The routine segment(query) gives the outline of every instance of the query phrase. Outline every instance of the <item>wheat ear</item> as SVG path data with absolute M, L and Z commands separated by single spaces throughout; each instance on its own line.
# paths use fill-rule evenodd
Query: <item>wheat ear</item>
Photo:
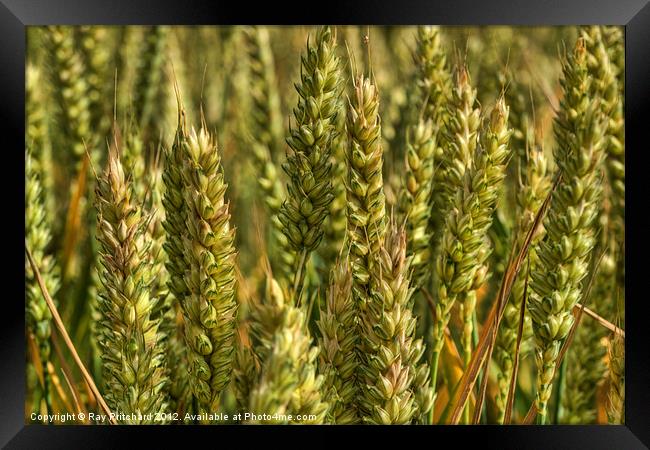
M 528 309 L 532 318 L 536 350 L 536 361 L 538 369 L 536 403 L 539 423 L 546 423 L 546 408 L 551 392 L 556 363 L 561 346 L 574 322 L 572 310 L 582 297 L 582 281 L 587 273 L 590 252 L 595 245 L 594 221 L 598 213 L 598 207 L 602 188 L 599 183 L 601 164 L 604 155 L 603 140 L 605 125 L 597 99 L 591 98 L 586 48 L 584 40 L 579 38 L 574 50 L 563 62 L 563 75 L 562 84 L 564 95 L 554 129 L 558 144 L 553 154 L 563 180 L 553 194 L 551 204 L 544 224 L 547 234 L 535 249 L 540 261 L 531 275 L 532 294 L 528 301 Z
M 357 352 L 359 337 L 357 333 L 358 314 L 352 294 L 352 278 L 346 257 L 341 257 L 336 263 L 331 273 L 325 308 L 321 311 L 318 325 L 321 332 L 320 347 L 320 372 L 325 375 L 325 384 L 323 390 L 330 405 L 328 420 L 335 424 L 354 424 L 360 421 L 357 402 L 359 393 L 357 374 L 359 362 Z
M 73 35 L 71 28 L 60 26 L 50 26 L 44 32 L 44 43 L 47 50 L 50 80 L 52 88 L 51 93 L 58 107 L 56 124 L 59 138 L 63 139 L 55 143 L 61 146 L 72 149 L 73 160 L 69 162 L 78 170 L 86 151 L 85 143 L 88 147 L 93 157 L 97 156 L 92 143 L 90 103 L 88 92 L 89 87 L 84 76 L 86 70 L 83 60 L 75 48 Z
M 35 171 L 39 174 L 40 183 L 43 190 L 50 193 L 43 198 L 46 213 L 50 218 L 52 231 L 55 235 L 58 224 L 56 220 L 56 205 L 57 193 L 54 178 L 54 167 L 52 155 L 52 144 L 50 135 L 49 110 L 46 106 L 47 102 L 46 91 L 43 81 L 43 72 L 37 65 L 27 63 L 25 74 L 25 91 L 26 143 L 30 150 Z
M 297 254 L 294 281 L 294 289 L 297 294 L 295 299 L 300 303 L 300 294 L 304 280 L 305 266 L 310 254 L 319 244 L 323 235 L 323 222 L 327 216 L 333 198 L 332 189 L 332 167 L 330 158 L 332 149 L 332 141 L 336 132 L 335 124 L 337 112 L 336 108 L 342 87 L 339 58 L 336 54 L 336 41 L 334 32 L 328 26 L 318 29 L 313 46 L 308 42 L 306 53 L 301 60 L 301 83 L 296 86 L 299 96 L 298 104 L 294 111 L 294 124 L 286 141 L 292 150 L 283 166 L 290 180 L 287 186 L 288 195 L 281 207 L 279 217 L 292 250 Z
M 496 399 L 498 413 L 498 422 L 503 424 L 508 393 L 514 365 L 513 357 L 515 353 L 521 305 L 526 285 L 528 266 L 534 268 L 537 263 L 534 246 L 545 234 L 542 227 L 533 238 L 533 245 L 528 254 L 529 262 L 526 267 L 522 267 L 513 286 L 511 295 L 506 307 L 501 321 L 493 354 L 499 368 L 497 379 L 499 390 Z M 518 220 L 513 234 L 516 247 L 520 248 L 527 233 L 533 225 L 535 217 L 547 196 L 552 184 L 549 174 L 548 162 L 542 150 L 534 148 L 530 148 L 525 159 L 519 161 L 522 175 L 518 189 L 517 202 Z M 524 333 L 531 332 L 529 315 L 525 315 Z
M 373 257 L 377 258 L 377 269 L 371 273 L 371 298 L 359 308 L 362 336 L 360 340 L 360 352 L 363 368 L 360 373 L 361 397 L 359 402 L 364 422 L 378 424 L 406 424 L 425 416 L 432 405 L 433 393 L 429 385 L 429 369 L 427 364 L 419 362 L 425 351 L 423 341 L 415 337 L 416 320 L 412 312 L 413 303 L 412 298 L 413 290 L 410 286 L 410 261 L 406 256 L 406 231 L 393 224 L 389 228 L 383 246 Z
M 606 135 L 607 142 L 606 149 L 606 164 L 607 174 L 612 191 L 612 199 L 618 216 L 624 221 L 625 213 L 625 139 L 623 97 L 622 90 L 619 86 L 621 70 L 610 57 L 619 58 L 616 54 L 611 54 L 620 43 L 615 41 L 610 43 L 612 50 L 607 48 L 605 27 L 598 26 L 581 27 L 580 34 L 585 41 L 588 55 L 588 63 L 589 71 L 594 79 L 591 85 L 593 95 L 599 98 L 599 105 L 604 115 L 608 117 Z
M 311 345 L 311 338 L 307 330 L 306 315 L 303 309 L 295 305 L 295 300 L 286 299 L 279 284 L 274 280 L 270 280 L 264 307 L 261 311 L 269 321 L 258 321 L 258 330 L 262 345 L 262 367 L 255 387 L 250 391 L 249 410 L 254 414 L 259 415 L 268 414 L 267 418 L 254 417 L 249 423 L 289 423 L 283 416 L 272 417 L 276 414 L 308 417 L 303 423 L 323 423 L 329 406 L 321 398 L 321 391 L 324 380 L 322 376 L 316 374 L 316 363 L 319 351 L 318 347 Z
M 336 118 L 336 135 L 333 140 L 331 157 L 332 171 L 332 187 L 333 199 L 330 204 L 328 216 L 324 224 L 324 238 L 319 251 L 323 261 L 323 266 L 328 270 L 335 265 L 338 257 L 342 250 L 346 232 L 346 194 L 345 183 L 347 171 L 346 164 L 346 151 L 348 143 L 346 129 L 347 103 L 342 99 L 337 107 L 339 112 Z
M 110 68 L 110 57 L 109 48 L 106 44 L 109 37 L 106 27 L 92 26 L 81 26 L 74 29 L 78 52 L 81 56 L 86 70 L 85 75 L 88 87 L 90 117 L 91 125 L 97 135 L 103 137 L 110 127 L 110 112 L 106 106 L 111 104 L 103 100 L 110 95 L 110 90 L 113 86 Z
M 406 128 L 406 187 L 404 191 L 407 217 L 409 256 L 412 256 L 413 280 L 414 286 L 419 289 L 431 276 L 431 255 L 434 221 L 431 217 L 433 203 L 434 163 L 438 134 L 443 125 L 447 99 L 450 90 L 449 79 L 446 69 L 446 58 L 441 46 L 438 27 L 418 27 L 415 60 L 417 66 L 418 100 L 419 110 L 416 122 Z
M 347 128 L 349 136 L 347 158 L 348 169 L 347 190 L 347 243 L 350 252 L 349 257 L 353 280 L 353 294 L 357 303 L 362 303 L 368 295 L 368 286 L 373 268 L 372 256 L 381 248 L 386 232 L 386 214 L 382 172 L 383 156 L 379 110 L 379 96 L 377 87 L 367 78 L 360 74 L 355 80 L 353 97 L 348 112 Z
M 110 149 L 107 168 L 96 184 L 97 238 L 100 244 L 100 258 L 103 269 L 100 275 L 102 286 L 99 296 L 99 311 L 102 319 L 98 325 L 102 340 L 100 344 L 103 367 L 103 379 L 106 386 L 106 399 L 113 410 L 126 413 L 135 413 L 135 418 L 125 418 L 124 423 L 144 423 L 153 421 L 136 414 L 157 414 L 167 410 L 167 398 L 162 394 L 168 381 L 165 367 L 163 338 L 160 328 L 160 318 L 153 318 L 153 312 L 157 307 L 158 299 L 151 295 L 150 288 L 154 276 L 145 233 L 149 218 L 142 215 L 142 211 L 132 197 L 132 190 L 126 178 L 116 149 Z
M 474 154 L 463 174 L 462 188 L 452 199 L 436 262 L 436 270 L 439 278 L 437 291 L 436 318 L 434 325 L 432 361 L 432 382 L 435 387 L 437 372 L 437 360 L 444 342 L 444 331 L 449 321 L 452 307 L 458 300 L 463 324 L 462 343 L 464 361 L 467 366 L 471 357 L 472 345 L 472 318 L 476 302 L 476 291 L 485 281 L 488 275 L 487 260 L 491 250 L 487 238 L 487 233 L 492 223 L 492 217 L 505 176 L 506 166 L 510 156 L 509 141 L 511 131 L 508 125 L 508 109 L 502 96 L 497 102 L 485 124 L 481 134 L 481 145 L 474 150 Z
M 46 249 L 51 239 L 50 227 L 46 213 L 43 190 L 40 179 L 40 172 L 34 161 L 28 144 L 25 155 L 25 228 L 26 240 L 47 289 L 51 296 L 55 297 L 60 284 L 58 268 L 52 256 L 47 253 Z M 52 381 L 47 366 L 51 351 L 50 339 L 52 330 L 51 322 L 52 318 L 51 313 L 41 293 L 30 264 L 26 261 L 25 271 L 26 277 L 26 299 L 25 308 L 26 324 L 36 343 L 42 368 L 37 369 L 43 373 L 42 395 L 48 412 L 52 411 L 51 395 L 52 387 Z M 35 410 L 40 412 L 40 405 L 35 405 Z
M 251 85 L 250 89 L 251 105 L 250 143 L 253 156 L 253 162 L 257 171 L 257 183 L 260 189 L 261 198 L 266 208 L 267 215 L 271 223 L 269 236 L 271 247 L 270 255 L 272 268 L 279 278 L 290 281 L 295 264 L 295 254 L 285 251 L 288 247 L 287 238 L 282 231 L 283 225 L 277 217 L 285 194 L 285 190 L 276 162 L 282 147 L 282 122 L 273 55 L 271 50 L 268 30 L 264 27 L 250 27 L 245 30 L 244 35 L 249 64 Z
M 610 339 L 609 348 L 609 396 L 607 406 L 607 411 L 609 423 L 614 424 L 621 424 L 625 423 L 625 366 L 624 362 L 625 356 L 624 338 L 617 334 Z
M 463 65 L 458 65 L 455 70 L 452 86 L 452 93 L 447 108 L 447 121 L 442 135 L 440 144 L 443 150 L 440 156 L 440 165 L 438 170 L 436 194 L 434 201 L 437 212 L 445 217 L 458 190 L 462 186 L 465 173 L 471 164 L 475 150 L 478 144 L 478 136 L 481 118 L 481 112 L 476 100 L 476 89 L 472 87 L 470 75 L 467 68 Z
M 150 137 L 157 138 L 155 126 L 162 122 L 161 105 L 165 103 L 161 91 L 163 74 L 162 67 L 168 31 L 165 26 L 156 26 L 142 28 L 143 37 L 136 60 L 136 70 L 133 88 L 133 110 L 146 142 Z
M 193 128 L 182 141 L 182 163 L 183 201 L 187 208 L 185 231 L 182 238 L 187 267 L 184 279 L 187 289 L 185 297 L 180 300 L 185 319 L 185 336 L 188 347 L 192 390 L 202 410 L 212 411 L 217 407 L 220 395 L 230 381 L 234 351 L 234 337 L 237 306 L 235 298 L 235 260 L 236 252 L 234 246 L 235 231 L 230 224 L 229 206 L 225 198 L 226 185 L 224 181 L 219 151 L 213 137 L 202 127 L 197 133 Z

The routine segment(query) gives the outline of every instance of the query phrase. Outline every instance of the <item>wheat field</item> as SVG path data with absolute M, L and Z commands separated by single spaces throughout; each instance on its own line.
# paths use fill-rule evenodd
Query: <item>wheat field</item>
M 26 67 L 25 206 L 26 423 L 66 424 L 624 424 L 625 229 L 624 39 L 621 27 L 595 26 L 570 27 L 182 26 L 28 26 Z

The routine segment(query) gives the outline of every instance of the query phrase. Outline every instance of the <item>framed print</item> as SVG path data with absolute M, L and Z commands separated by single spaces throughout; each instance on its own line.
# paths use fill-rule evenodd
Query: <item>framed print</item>
M 0 413 L 2 444 L 9 448 L 98 446 L 112 448 L 141 433 L 157 441 L 178 433 L 246 432 L 282 433 L 288 424 L 307 441 L 322 431 L 445 434 L 460 442 L 471 438 L 498 448 L 644 448 L 650 443 L 647 335 L 641 290 L 643 209 L 641 199 L 648 101 L 650 7 L 644 1 L 610 2 L 456 2 L 447 4 L 370 2 L 255 6 L 191 1 L 182 3 L 39 1 L 2 0 L 2 119 L 9 139 L 6 170 L 23 178 L 6 177 L 6 199 L 17 199 L 16 186 L 24 186 L 24 243 L 8 238 L 24 256 L 24 304 L 7 295 L 2 357 L 5 364 Z M 20 160 L 14 147 L 25 147 Z

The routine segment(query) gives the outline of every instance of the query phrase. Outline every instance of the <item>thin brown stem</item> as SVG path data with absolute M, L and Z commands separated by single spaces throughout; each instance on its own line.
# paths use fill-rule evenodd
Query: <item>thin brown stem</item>
M 72 396 L 75 406 L 77 413 L 82 413 L 84 412 L 82 408 L 81 404 L 77 395 L 75 392 L 69 379 L 65 373 L 66 372 L 62 370 L 62 374 L 65 381 L 72 395 Z M 89 422 L 85 421 L 83 422 L 87 423 Z
M 625 340 L 625 330 L 624 330 L 605 319 L 592 310 L 578 303 L 574 308 L 574 312 L 580 309 L 583 309 L 583 312 L 589 317 L 597 321 L 601 325 L 614 333 L 620 335 Z

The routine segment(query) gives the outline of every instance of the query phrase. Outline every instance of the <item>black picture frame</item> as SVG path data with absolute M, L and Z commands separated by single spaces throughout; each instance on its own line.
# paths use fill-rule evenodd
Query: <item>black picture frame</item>
M 627 245 L 626 362 L 626 424 L 619 426 L 477 426 L 408 427 L 408 431 L 422 434 L 423 442 L 453 442 L 460 445 L 470 439 L 490 448 L 636 449 L 650 446 L 650 353 L 647 346 L 650 334 L 644 309 L 645 297 L 641 286 L 643 269 L 642 232 L 648 229 L 643 204 L 644 181 L 638 172 L 646 166 L 644 158 L 650 149 L 646 127 L 650 102 L 650 3 L 646 0 L 542 0 L 532 1 L 504 0 L 477 2 L 462 0 L 443 2 L 433 0 L 326 2 L 326 8 L 310 2 L 256 3 L 186 0 L 181 1 L 19 0 L 0 0 L 0 122 L 6 147 L 4 152 L 8 176 L 1 177 L 5 193 L 3 204 L 18 203 L 6 207 L 5 220 L 12 237 L 5 241 L 6 274 L 19 269 L 14 260 L 25 254 L 18 236 L 23 226 L 20 194 L 22 157 L 16 148 L 24 145 L 25 26 L 53 24 L 180 24 L 348 24 L 535 25 L 568 25 L 591 24 L 624 25 L 626 42 L 626 141 L 631 157 L 626 161 L 628 218 L 625 231 L 632 245 Z M 116 427 L 101 427 L 24 425 L 24 310 L 20 282 L 22 275 L 10 273 L 4 280 L 3 318 L 0 322 L 0 360 L 2 364 L 0 390 L 0 445 L 10 448 L 74 448 L 82 446 L 92 448 L 115 447 L 142 436 L 149 444 L 168 443 L 171 435 L 191 431 L 193 438 L 206 438 L 216 430 L 212 427 Z M 291 427 L 307 439 L 315 433 L 330 433 L 331 427 Z M 405 427 L 365 427 L 377 436 L 404 433 Z M 256 432 L 273 433 L 285 438 L 286 428 L 256 427 Z M 237 433 L 250 433 L 251 427 L 239 427 Z M 220 433 L 233 427 L 217 427 Z

